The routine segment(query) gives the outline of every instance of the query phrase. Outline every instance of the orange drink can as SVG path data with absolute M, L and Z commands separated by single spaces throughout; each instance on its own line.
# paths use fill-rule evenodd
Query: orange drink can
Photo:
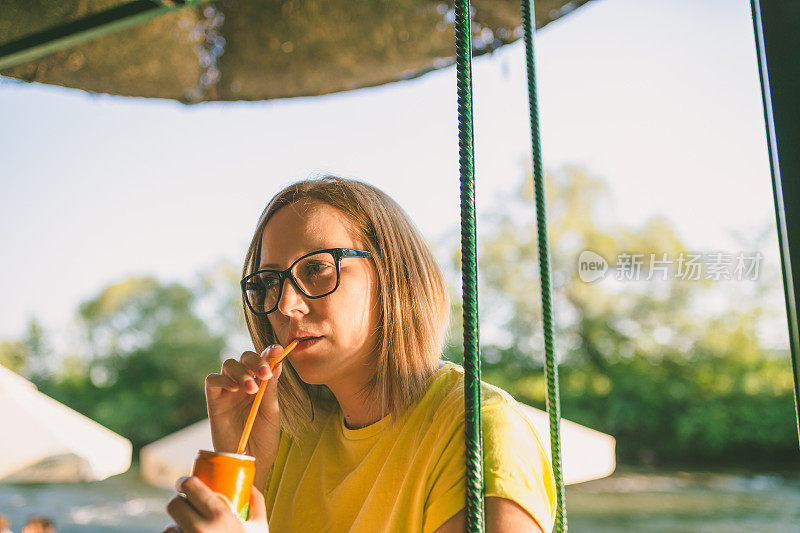
M 192 475 L 196 476 L 223 499 L 234 514 L 242 520 L 246 520 L 248 515 L 250 494 L 255 472 L 255 458 L 251 456 L 240 454 L 200 450 L 195 460 Z

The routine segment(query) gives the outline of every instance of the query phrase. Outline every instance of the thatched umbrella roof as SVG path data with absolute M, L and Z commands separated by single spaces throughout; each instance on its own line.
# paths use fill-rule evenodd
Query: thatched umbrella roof
M 216 100 L 259 100 L 324 94 L 383 84 L 414 77 L 454 63 L 454 35 L 453 12 L 449 3 L 426 0 L 220 0 L 211 4 L 183 9 L 155 19 L 134 28 L 103 36 L 30 62 L 0 71 L 4 76 L 110 94 L 164 98 L 188 102 Z M 0 12 L 0 45 L 122 4 L 127 0 L 3 0 Z M 519 0 L 474 0 L 473 47 L 477 56 L 520 38 L 521 17 Z M 536 25 L 540 28 L 589 0 L 540 0 L 536 2 Z

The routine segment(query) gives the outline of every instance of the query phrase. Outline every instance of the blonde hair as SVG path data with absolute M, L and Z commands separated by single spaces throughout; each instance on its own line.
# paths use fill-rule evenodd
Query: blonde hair
M 399 413 L 424 395 L 427 380 L 435 371 L 441 354 L 445 330 L 449 315 L 449 292 L 440 268 L 419 231 L 399 205 L 387 195 L 375 187 L 359 181 L 330 176 L 302 181 L 288 186 L 274 196 L 261 214 L 246 255 L 242 274 L 244 278 L 259 268 L 262 235 L 267 222 L 280 209 L 301 200 L 313 200 L 335 207 L 350 221 L 353 234 L 372 255 L 376 273 L 379 312 L 374 372 L 364 391 L 365 397 L 378 399 L 396 422 Z M 311 424 L 315 406 L 329 408 L 334 398 L 326 386 L 305 384 L 289 363 L 285 364 L 278 385 L 282 429 L 294 436 Z M 243 299 L 243 306 L 247 326 L 257 353 L 278 341 L 268 319 L 252 314 Z

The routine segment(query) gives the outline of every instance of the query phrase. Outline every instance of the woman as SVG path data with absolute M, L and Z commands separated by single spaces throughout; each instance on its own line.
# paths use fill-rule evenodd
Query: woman
M 182 478 L 168 511 L 182 531 L 267 531 L 267 520 L 271 531 L 385 531 L 464 532 L 464 435 L 463 368 L 439 359 L 449 310 L 448 290 L 437 264 L 417 229 L 398 205 L 378 189 L 357 181 L 331 177 L 295 183 L 277 194 L 262 213 L 245 260 L 242 282 L 245 318 L 256 349 L 225 361 L 220 372 L 206 377 L 206 395 L 215 451 L 235 451 L 255 392 L 261 380 L 269 382 L 249 442 L 248 453 L 256 457 L 256 474 L 248 522 L 242 525 L 198 478 Z M 488 531 L 551 531 L 554 511 L 554 484 L 549 462 L 535 434 L 516 402 L 504 391 L 482 383 L 486 517 Z M 290 356 L 271 373 L 267 364 L 294 339 L 301 340 Z

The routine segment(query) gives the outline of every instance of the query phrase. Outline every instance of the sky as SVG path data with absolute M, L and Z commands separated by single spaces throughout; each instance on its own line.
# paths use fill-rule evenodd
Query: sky
M 240 265 L 258 217 L 268 199 L 284 185 L 298 179 L 330 173 L 363 179 L 385 190 L 402 205 L 433 243 L 456 228 L 459 213 L 455 71 L 452 67 L 411 81 L 328 96 L 253 103 L 216 103 L 187 106 L 168 101 L 92 95 L 74 90 L 0 79 L 0 339 L 18 337 L 33 314 L 63 338 L 69 334 L 78 303 L 96 295 L 103 286 L 132 275 L 153 274 L 163 279 L 191 283 L 197 271 L 224 259 Z M 699 250 L 736 249 L 731 234 L 767 228 L 771 239 L 764 260 L 777 268 L 773 205 L 749 2 L 744 0 L 595 0 L 536 34 L 544 166 L 548 169 L 577 164 L 609 183 L 618 219 L 632 225 L 659 214 L 669 218 L 685 242 Z M 474 61 L 474 80 L 477 201 L 479 218 L 517 190 L 530 162 L 530 143 L 523 45 L 520 41 Z

